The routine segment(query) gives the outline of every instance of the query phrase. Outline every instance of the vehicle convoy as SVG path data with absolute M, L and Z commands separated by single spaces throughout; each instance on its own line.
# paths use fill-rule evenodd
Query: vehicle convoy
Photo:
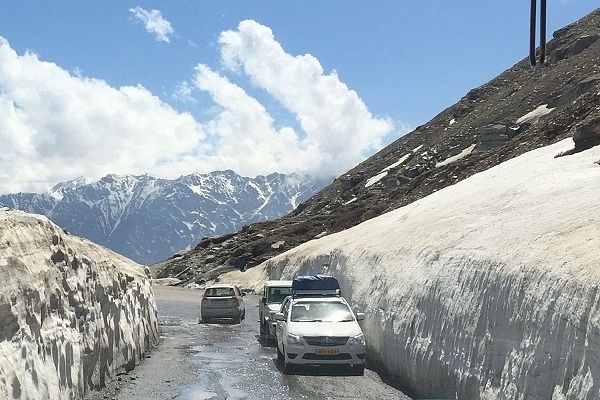
M 259 331 L 261 336 L 272 338 L 275 336 L 276 328 L 276 322 L 273 317 L 275 313 L 280 311 L 282 301 L 288 296 L 292 294 L 292 280 L 267 280 L 264 285 L 262 296 L 259 301 Z
M 283 373 L 290 373 L 296 365 L 322 365 L 327 364 L 348 365 L 356 375 L 363 375 L 366 361 L 366 347 L 363 332 L 358 322 L 365 317 L 363 313 L 354 313 L 348 303 L 341 295 L 338 281 L 334 277 L 323 275 L 305 275 L 294 278 L 292 285 L 292 296 L 285 299 L 280 312 L 275 314 L 276 326 L 277 355 L 279 360 L 283 362 Z
M 283 364 L 277 361 L 275 346 L 262 346 L 257 336 L 258 307 L 246 307 L 246 320 L 239 324 L 197 324 L 202 300 L 197 290 L 171 286 L 156 285 L 154 291 L 162 339 L 160 344 L 132 370 L 107 380 L 107 386 L 101 391 L 91 393 L 85 400 L 118 400 L 211 399 L 215 400 L 232 399 L 322 400 L 327 399 L 380 399 L 411 400 L 399 390 L 384 382 L 376 372 L 365 369 L 364 376 L 352 376 L 352 370 L 335 366 L 321 368 L 317 373 L 302 373 L 302 368 L 297 369 L 298 374 L 291 376 L 282 375 Z M 247 304 L 258 304 L 260 296 L 249 293 L 243 298 Z
M 236 285 L 230 284 L 218 284 L 206 287 L 201 302 L 201 321 L 205 323 L 211 322 L 214 319 L 233 319 L 235 323 L 240 323 L 245 317 L 245 303 L 243 299 L 244 294 Z

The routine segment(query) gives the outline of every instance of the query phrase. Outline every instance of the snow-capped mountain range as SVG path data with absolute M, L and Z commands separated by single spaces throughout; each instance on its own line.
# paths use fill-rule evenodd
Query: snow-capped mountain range
M 202 238 L 221 235 L 236 231 L 245 225 L 260 221 L 276 219 L 292 211 L 296 206 L 327 185 L 331 181 L 293 175 L 273 174 L 251 178 L 239 176 L 234 171 L 218 171 L 207 174 L 191 174 L 172 180 L 155 178 L 147 175 L 108 175 L 93 183 L 82 177 L 55 185 L 48 193 L 19 193 L 0 196 L 0 205 L 46 216 L 58 225 L 72 233 L 107 247 L 139 263 L 148 265 L 165 259 L 180 251 L 195 246 Z

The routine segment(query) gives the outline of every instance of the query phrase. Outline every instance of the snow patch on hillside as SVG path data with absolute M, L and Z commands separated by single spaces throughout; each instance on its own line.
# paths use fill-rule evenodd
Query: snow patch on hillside
M 456 155 L 448 158 L 436 164 L 436 167 L 440 167 L 449 164 L 458 160 L 472 153 L 476 146 L 476 144 L 473 144 Z
M 549 108 L 547 104 L 543 104 L 545 105 L 541 105 L 534 110 L 524 115 L 517 120 L 517 124 L 528 123 L 532 124 L 538 121 L 540 117 L 541 117 L 551 112 L 554 108 Z
M 368 179 L 366 183 L 365 184 L 365 188 L 367 188 L 373 185 L 378 182 L 386 176 L 387 176 L 388 172 L 386 171 L 383 172 L 378 174 Z

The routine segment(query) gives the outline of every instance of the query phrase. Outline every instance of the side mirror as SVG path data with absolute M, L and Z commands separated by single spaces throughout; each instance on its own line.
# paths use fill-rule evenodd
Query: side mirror
M 274 319 L 277 321 L 284 321 L 285 318 L 283 313 L 279 312 L 274 314 Z
M 356 317 L 357 321 L 361 321 L 365 319 L 365 314 L 361 312 L 357 312 L 356 315 Z
M 243 297 L 247 294 L 245 292 L 241 292 L 241 296 Z

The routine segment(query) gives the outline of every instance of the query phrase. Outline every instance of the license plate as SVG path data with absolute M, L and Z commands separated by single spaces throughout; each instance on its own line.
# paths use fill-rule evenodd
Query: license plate
M 229 303 L 228 302 L 225 298 L 224 300 L 212 300 L 212 305 L 215 306 L 225 306 Z
M 315 355 L 327 355 L 332 356 L 339 355 L 339 349 L 316 349 L 315 351 Z

